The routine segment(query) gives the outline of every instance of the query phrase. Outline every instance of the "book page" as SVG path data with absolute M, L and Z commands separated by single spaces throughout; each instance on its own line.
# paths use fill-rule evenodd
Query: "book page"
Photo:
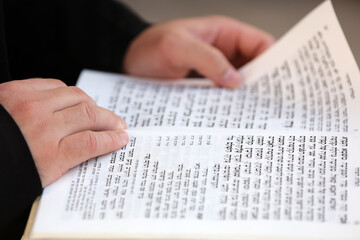
M 270 235 L 305 237 L 320 235 L 329 238 L 344 236 L 340 230 L 347 229 L 348 234 L 359 233 L 360 213 L 360 161 L 354 161 L 359 154 L 359 139 L 337 134 L 322 135 L 302 134 L 257 133 L 246 131 L 241 134 L 234 134 L 229 130 L 212 134 L 204 130 L 195 132 L 170 132 L 162 134 L 152 131 L 130 131 L 131 138 L 129 144 L 117 152 L 88 161 L 73 169 L 62 178 L 46 189 L 41 200 L 41 210 L 38 214 L 33 236 L 41 237 L 43 232 L 51 233 L 55 236 L 63 236 L 70 232 L 84 236 L 115 236 L 127 238 L 195 238 L 205 238 L 221 235 L 223 239 L 246 235 L 252 236 L 263 235 Z M 310 233 L 298 228 L 297 225 L 318 230 Z M 252 225 L 261 227 L 255 233 L 247 227 Z M 57 217 L 57 221 L 49 221 L 49 214 Z M 290 226 L 289 232 L 282 228 Z M 334 231 L 326 231 L 330 226 Z
M 337 21 L 330 2 L 326 1 L 299 23 L 272 48 L 257 59 L 239 70 L 245 79 L 243 86 L 235 90 L 214 88 L 209 81 L 190 81 L 175 83 L 153 82 L 121 75 L 87 71 L 81 75 L 79 84 L 99 105 L 109 108 L 124 118 L 129 126 L 130 143 L 121 150 L 88 161 L 74 168 L 44 190 L 31 236 L 35 238 L 56 237 L 147 239 L 360 239 L 360 163 L 359 114 L 356 107 L 359 103 L 360 79 L 359 72 Z
M 84 71 L 80 78 L 78 85 L 102 106 L 110 109 L 125 119 L 128 124 L 129 128 L 154 127 L 161 129 L 165 127 L 178 128 L 254 129 L 271 130 L 277 129 L 293 131 L 348 132 L 357 132 L 360 119 L 358 108 L 360 101 L 360 76 L 358 68 L 346 42 L 336 18 L 322 18 L 309 23 L 297 26 L 296 32 L 292 31 L 279 40 L 272 48 L 260 57 L 239 70 L 244 79 L 242 86 L 235 90 L 216 88 L 207 80 L 189 80 L 181 82 L 175 82 L 153 81 L 122 75 L 90 71 Z

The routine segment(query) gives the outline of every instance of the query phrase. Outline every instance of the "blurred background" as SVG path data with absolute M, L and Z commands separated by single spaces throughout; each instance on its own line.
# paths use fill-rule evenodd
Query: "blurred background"
M 278 39 L 281 36 L 310 11 L 322 2 L 322 0 L 119 0 L 129 6 L 139 14 L 146 20 L 153 23 L 177 18 L 199 16 L 214 14 L 218 14 L 230 16 L 258 27 L 269 32 Z M 359 67 L 360 65 L 360 0 L 332 0 L 336 13 Z

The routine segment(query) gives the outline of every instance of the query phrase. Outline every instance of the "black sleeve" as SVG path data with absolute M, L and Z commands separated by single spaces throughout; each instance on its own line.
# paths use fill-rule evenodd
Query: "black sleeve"
M 23 233 L 30 209 L 30 208 L 36 197 L 40 195 L 42 191 L 41 182 L 36 168 L 29 149 L 21 133 L 16 124 L 4 108 L 0 104 L 0 164 L 1 168 L 0 187 L 1 192 L 0 203 L 1 214 L 0 221 L 0 239 L 19 239 Z
M 125 6 L 113 0 L 4 0 L 6 31 L 10 69 L 12 79 L 23 79 L 33 77 L 45 77 L 58 78 L 70 85 L 74 84 L 81 69 L 86 68 L 117 72 L 121 70 L 123 58 L 130 42 L 143 30 L 150 25 L 142 20 Z
M 81 65 L 81 68 L 85 68 L 98 69 L 107 71 L 120 72 L 121 70 L 123 58 L 130 43 L 138 34 L 148 26 L 147 24 L 125 6 L 118 3 L 113 0 L 97 0 L 85 1 L 76 1 L 71 1 L 68 8 L 70 10 L 69 14 L 67 31 L 70 31 L 65 35 L 69 37 L 66 41 L 70 47 L 69 51 L 75 53 L 75 60 L 77 64 Z
M 83 4 L 74 5 L 72 1 L 69 7 L 70 10 L 67 29 L 70 31 L 67 35 L 69 37 L 68 42 L 72 52 L 76 53 L 79 62 L 90 68 L 99 68 L 111 71 L 119 72 L 121 68 L 123 57 L 129 44 L 148 24 L 143 21 L 127 8 L 113 0 L 96 0 L 94 1 L 86 1 L 85 9 Z M 81 11 L 82 16 L 78 17 Z M 81 3 L 83 1 L 77 1 Z

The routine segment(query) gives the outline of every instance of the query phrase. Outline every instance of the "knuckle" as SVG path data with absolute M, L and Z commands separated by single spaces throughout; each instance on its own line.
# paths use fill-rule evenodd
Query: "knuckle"
M 110 131 L 108 135 L 109 137 L 109 144 L 112 146 L 118 146 L 120 142 L 120 138 L 118 134 L 115 134 L 111 132 Z
M 86 134 L 86 148 L 89 152 L 91 156 L 94 156 L 96 154 L 100 143 L 99 144 L 99 140 L 93 132 L 89 131 L 87 131 Z
M 181 31 L 175 30 L 168 30 L 170 31 L 166 34 L 162 34 L 159 39 L 155 48 L 159 51 L 159 55 L 163 56 L 162 60 L 162 64 L 166 67 L 171 69 L 178 66 L 181 61 L 179 61 L 178 57 L 179 51 L 181 51 L 187 46 L 183 46 L 186 41 L 182 41 L 183 37 Z
M 170 30 L 167 34 L 162 34 L 158 42 L 159 45 L 158 46 L 161 53 L 166 53 L 168 54 L 171 49 L 174 49 L 179 40 L 179 34 L 175 31 Z
M 47 80 L 51 81 L 57 85 L 64 87 L 68 86 L 62 81 L 58 79 L 55 79 L 51 78 Z
M 81 104 L 82 110 L 83 116 L 84 116 L 86 120 L 92 123 L 96 124 L 97 120 L 97 113 L 96 108 L 95 106 L 88 103 L 83 103 Z
M 68 89 L 72 91 L 72 93 L 78 96 L 83 97 L 88 97 L 88 96 L 84 91 L 79 88 L 75 86 L 69 86 Z
M 68 87 L 67 87 L 72 93 L 73 94 L 78 97 L 82 99 L 87 102 L 94 104 L 95 104 L 95 101 L 89 96 L 81 89 L 75 86 L 70 86 Z

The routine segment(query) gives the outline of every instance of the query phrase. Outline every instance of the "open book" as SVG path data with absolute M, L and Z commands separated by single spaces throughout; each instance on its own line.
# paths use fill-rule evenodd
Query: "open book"
M 126 147 L 110 154 L 91 159 L 74 168 L 57 181 L 45 189 L 38 207 L 33 209 L 32 215 L 36 214 L 26 230 L 25 239 L 81 238 L 116 239 L 360 239 L 360 76 L 358 68 L 345 39 L 330 2 L 326 1 L 307 16 L 265 53 L 239 70 L 245 80 L 239 89 L 234 90 L 215 88 L 209 80 L 194 79 L 177 82 L 168 82 L 136 78 L 123 75 L 84 70 L 79 79 L 78 86 L 91 96 L 99 105 L 110 109 L 125 119 L 129 127 L 130 142 Z

